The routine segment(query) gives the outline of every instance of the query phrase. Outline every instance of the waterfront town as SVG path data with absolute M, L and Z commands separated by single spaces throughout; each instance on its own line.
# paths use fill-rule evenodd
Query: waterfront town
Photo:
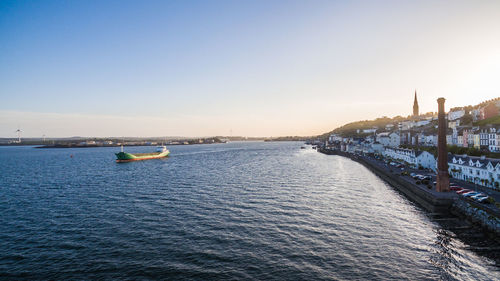
M 500 78 L 500 0 L 470 1 L 289 1 L 177 1 L 173 0 L 119 1 L 0 1 L 0 238 L 0 280 L 478 280 L 500 280 Z
M 446 142 L 448 146 L 448 160 L 449 174 L 454 178 L 494 189 L 500 190 L 500 151 L 500 97 L 477 105 L 451 109 L 445 116 L 447 125 L 446 134 Z M 437 167 L 438 117 L 436 113 L 428 113 L 424 115 L 419 115 L 417 92 L 414 93 L 413 114 L 407 118 L 396 123 L 388 122 L 383 126 L 356 129 L 350 133 L 332 133 L 325 143 L 325 148 L 336 148 L 344 152 L 356 154 L 374 155 L 418 169 L 428 169 L 435 172 Z
M 344 131 L 337 129 L 325 142 L 315 141 L 319 152 L 347 157 L 365 166 L 410 199 L 432 213 L 440 214 L 451 213 L 464 217 L 493 232 L 500 233 L 500 162 L 498 150 L 500 134 L 500 128 L 496 127 L 499 116 L 500 99 L 493 99 L 473 107 L 455 108 L 446 113 L 444 109 L 445 98 L 438 98 L 438 113 L 420 116 L 416 91 L 415 92 L 412 115 L 396 124 L 386 124 L 382 127 L 357 128 Z M 370 124 L 369 121 L 355 123 L 356 126 Z

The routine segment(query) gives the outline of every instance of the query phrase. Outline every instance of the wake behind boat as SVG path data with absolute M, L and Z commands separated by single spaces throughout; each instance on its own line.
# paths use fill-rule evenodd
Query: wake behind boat
M 156 150 L 156 152 L 148 153 L 127 153 L 123 151 L 123 145 L 121 148 L 121 152 L 115 154 L 117 158 L 116 162 L 127 162 L 154 159 L 167 157 L 170 153 L 166 146 L 158 146 Z

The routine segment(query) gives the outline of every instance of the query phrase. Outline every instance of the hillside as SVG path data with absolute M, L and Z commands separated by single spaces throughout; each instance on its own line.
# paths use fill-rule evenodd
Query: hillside
M 371 129 L 375 127 L 378 128 L 385 128 L 386 125 L 392 124 L 397 127 L 397 123 L 407 119 L 407 118 L 400 116 L 396 116 L 391 118 L 384 116 L 385 117 L 378 118 L 374 120 L 367 120 L 351 122 L 319 136 L 320 139 L 326 139 L 329 135 L 334 134 L 338 134 L 342 136 L 348 136 L 357 135 L 357 130 Z M 363 135 L 362 133 L 358 135 Z
M 482 120 L 475 122 L 474 121 L 474 126 L 494 125 L 500 125 L 500 115 L 498 116 L 497 116 Z
M 367 133 L 358 133 L 358 130 L 370 129 L 374 128 L 381 129 L 385 129 L 385 125 L 392 124 L 396 127 L 399 122 L 410 119 L 410 116 L 406 117 L 398 116 L 391 118 L 384 116 L 373 120 L 367 120 L 352 122 L 318 136 L 318 139 L 325 140 L 332 134 L 337 134 L 343 137 L 350 137 L 354 136 L 361 137 L 368 135 Z M 462 109 L 466 111 L 465 116 L 461 118 L 464 125 L 482 126 L 487 125 L 500 125 L 500 116 L 496 116 L 491 118 L 475 122 L 472 122 L 472 118 L 470 111 L 474 109 L 478 109 L 490 103 L 499 101 L 500 97 L 485 101 L 473 106 L 469 105 L 462 107 L 451 108 L 450 111 L 458 110 Z M 437 129 L 433 125 L 438 125 L 433 121 L 432 125 L 428 126 L 422 127 L 422 130 L 426 133 L 437 133 Z M 418 116 L 422 117 L 429 117 L 437 114 L 438 113 L 429 112 Z

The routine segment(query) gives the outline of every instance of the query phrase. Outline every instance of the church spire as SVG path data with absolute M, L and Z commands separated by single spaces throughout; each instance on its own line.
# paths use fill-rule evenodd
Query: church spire
M 416 117 L 419 115 L 419 108 L 417 98 L 417 93 L 415 89 L 414 103 L 413 108 L 413 116 Z

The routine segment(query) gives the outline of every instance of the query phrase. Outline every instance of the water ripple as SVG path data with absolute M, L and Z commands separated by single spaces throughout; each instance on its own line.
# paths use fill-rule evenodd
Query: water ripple
M 114 148 L 37 150 L 29 147 L 0 147 L 0 279 L 115 279 L 126 280 L 149 279 L 202 280 L 216 279 L 307 280 L 493 280 L 499 278 L 498 262 L 471 251 L 469 245 L 458 238 L 462 235 L 447 230 L 361 165 L 342 157 L 321 155 L 310 149 L 300 149 L 301 143 L 238 143 L 171 147 L 172 156 L 167 159 L 121 164 L 114 163 Z M 146 153 L 149 147 L 134 147 L 129 150 Z

